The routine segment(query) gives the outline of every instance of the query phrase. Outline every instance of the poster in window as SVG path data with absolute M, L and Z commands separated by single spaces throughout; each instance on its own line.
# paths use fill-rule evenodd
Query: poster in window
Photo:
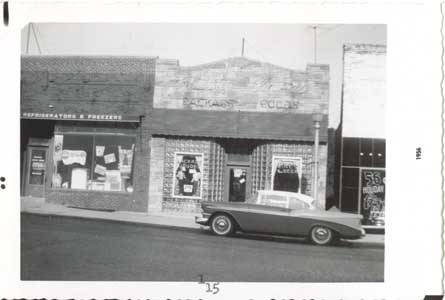
M 71 174 L 71 188 L 74 189 L 86 189 L 87 187 L 88 173 L 87 169 L 83 168 L 73 168 Z
M 62 160 L 65 165 L 69 165 L 74 164 L 76 163 L 81 165 L 85 165 L 86 159 L 87 156 L 86 151 L 80 150 L 63 150 L 62 153 Z
M 105 176 L 105 180 L 104 189 L 107 191 L 121 191 L 122 187 L 122 182 L 120 172 L 119 170 L 107 170 Z
M 175 153 L 174 170 L 174 178 L 173 197 L 179 197 L 202 198 L 202 177 L 203 157 L 203 153 Z
M 385 226 L 385 169 L 369 169 L 361 168 L 361 188 L 360 192 L 361 206 L 361 213 L 364 217 L 362 223 L 363 225 L 374 226 Z
M 55 165 L 57 165 L 57 161 L 58 162 L 62 160 L 63 141 L 63 135 L 55 135 L 54 138 L 54 153 L 53 157 Z
M 125 149 L 121 146 L 118 146 L 119 156 L 119 169 L 121 173 L 121 174 L 126 175 L 131 173 L 132 163 L 133 158 L 134 144 L 133 144 L 130 149 Z
M 32 184 L 40 185 L 44 184 L 45 166 L 46 153 L 45 150 L 41 150 L 33 149 L 31 153 L 31 159 L 30 174 L 29 183 Z
M 294 192 L 301 192 L 301 187 L 300 180 L 301 182 L 302 164 L 302 159 L 299 157 L 295 157 L 273 156 L 272 167 L 272 176 L 271 181 L 272 189 L 275 190 Z

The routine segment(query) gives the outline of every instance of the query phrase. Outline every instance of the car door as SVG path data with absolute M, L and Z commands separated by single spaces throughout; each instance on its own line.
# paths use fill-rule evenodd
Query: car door
M 287 234 L 295 236 L 306 235 L 314 223 L 314 219 L 309 217 L 311 210 L 310 205 L 296 197 L 290 196 L 289 199 L 289 209 L 290 207 L 289 216 L 287 219 Z
M 248 221 L 243 230 L 250 232 L 273 234 L 283 234 L 287 231 L 288 221 L 286 221 L 289 215 L 288 200 L 286 196 L 273 194 L 260 194 L 256 204 L 249 204 Z

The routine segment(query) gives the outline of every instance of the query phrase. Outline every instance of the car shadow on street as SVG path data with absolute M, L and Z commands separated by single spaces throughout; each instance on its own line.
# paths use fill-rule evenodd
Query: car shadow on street
M 250 240 L 267 241 L 283 243 L 294 244 L 298 244 L 312 246 L 317 246 L 310 242 L 308 238 L 302 237 L 294 237 L 274 235 L 256 234 L 251 233 L 237 232 L 236 234 L 232 234 L 229 238 L 233 238 Z M 329 245 L 321 247 L 329 247 L 352 248 L 361 248 L 366 246 L 362 244 L 340 239 L 334 241 Z M 367 243 L 366 248 L 382 248 L 382 246 L 374 245 L 368 245 Z M 215 235 L 208 229 L 202 232 L 209 235 Z

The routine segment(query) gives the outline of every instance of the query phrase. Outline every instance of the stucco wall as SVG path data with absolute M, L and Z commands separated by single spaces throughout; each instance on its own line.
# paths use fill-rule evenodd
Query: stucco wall
M 311 113 L 317 112 L 327 114 L 328 110 L 329 86 L 329 67 L 325 65 L 308 65 L 305 71 L 293 70 L 240 57 L 236 57 L 207 64 L 189 67 L 181 67 L 178 61 L 172 60 L 157 60 L 156 69 L 156 78 L 154 98 L 154 108 L 169 108 L 180 109 L 253 111 Z

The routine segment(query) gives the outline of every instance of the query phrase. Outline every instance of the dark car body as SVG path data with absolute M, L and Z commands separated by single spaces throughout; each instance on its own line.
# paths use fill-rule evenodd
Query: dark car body
M 214 216 L 220 214 L 228 215 L 234 221 L 236 230 L 249 233 L 255 233 L 279 235 L 294 236 L 309 236 L 314 226 L 320 226 L 331 230 L 335 237 L 349 239 L 358 239 L 364 236 L 364 231 L 361 225 L 362 215 L 317 209 L 313 204 L 313 200 L 308 196 L 296 193 L 263 190 L 254 195 L 249 201 L 241 203 L 237 202 L 202 202 L 202 217 L 197 217 L 195 221 L 199 224 L 206 226 L 211 226 L 211 221 Z

